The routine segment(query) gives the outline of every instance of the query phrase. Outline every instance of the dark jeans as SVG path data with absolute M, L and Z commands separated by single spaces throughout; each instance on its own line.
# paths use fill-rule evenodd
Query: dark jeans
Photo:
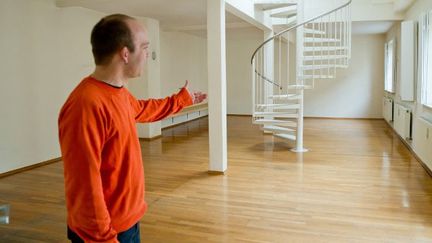
M 119 233 L 118 232 L 117 238 L 120 243 L 140 243 L 140 238 L 139 223 L 137 223 L 129 229 L 123 232 Z M 68 227 L 67 230 L 67 236 L 69 240 L 73 243 L 84 243 L 84 241 L 74 232 Z

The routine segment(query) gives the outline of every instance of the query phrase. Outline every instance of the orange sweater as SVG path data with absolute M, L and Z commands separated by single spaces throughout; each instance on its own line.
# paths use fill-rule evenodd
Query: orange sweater
M 115 88 L 87 76 L 73 91 L 62 108 L 59 117 L 59 137 L 64 167 L 66 202 L 68 214 L 67 220 L 68 226 L 86 242 L 117 242 L 116 237 L 118 233 L 126 230 L 139 221 L 147 209 L 147 205 L 144 199 L 144 173 L 140 146 L 135 125 L 136 122 L 148 122 L 160 120 L 169 115 L 179 111 L 184 107 L 192 104 L 192 100 L 187 90 L 183 89 L 176 95 L 162 99 L 136 100 L 126 88 Z

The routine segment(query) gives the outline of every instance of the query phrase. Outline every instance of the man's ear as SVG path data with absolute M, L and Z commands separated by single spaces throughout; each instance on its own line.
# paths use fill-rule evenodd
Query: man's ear
M 121 58 L 124 62 L 126 64 L 128 64 L 129 60 L 129 51 L 127 47 L 123 47 L 120 52 Z

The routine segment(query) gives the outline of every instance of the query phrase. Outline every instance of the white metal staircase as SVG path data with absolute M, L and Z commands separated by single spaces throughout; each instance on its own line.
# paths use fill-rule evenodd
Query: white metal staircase
M 278 137 L 296 141 L 296 147 L 291 150 L 297 152 L 307 151 L 303 146 L 303 126 L 304 90 L 313 88 L 316 81 L 336 78 L 338 68 L 347 68 L 351 55 L 351 0 L 347 0 L 342 4 L 329 11 L 304 21 L 304 0 L 281 0 L 277 1 L 265 0 L 255 0 L 255 6 L 265 11 L 269 11 L 269 15 L 274 19 L 273 24 L 280 28 L 286 27 L 265 41 L 256 49 L 251 58 L 252 70 L 253 123 L 262 125 L 264 131 Z

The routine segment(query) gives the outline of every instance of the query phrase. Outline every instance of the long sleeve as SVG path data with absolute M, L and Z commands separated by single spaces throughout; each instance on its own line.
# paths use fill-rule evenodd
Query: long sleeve
M 109 122 L 104 113 L 103 109 L 99 108 L 96 104 L 92 104 L 74 105 L 75 109 L 70 109 L 67 105 L 59 116 L 59 137 L 64 164 L 65 184 L 68 212 L 68 221 L 69 227 L 81 237 L 86 242 L 117 242 L 117 233 L 113 228 L 111 224 L 111 220 L 104 197 L 101 174 L 102 149 L 107 138 L 107 128 Z M 75 108 L 80 106 L 80 110 Z
M 179 112 L 182 109 L 187 106 L 192 105 L 192 99 L 188 91 L 184 88 L 182 88 L 179 93 L 172 95 L 172 96 L 161 99 L 136 100 L 131 94 L 130 97 L 130 101 L 133 108 L 135 112 L 135 120 L 138 122 L 149 122 L 158 121 L 170 115 L 171 114 Z

